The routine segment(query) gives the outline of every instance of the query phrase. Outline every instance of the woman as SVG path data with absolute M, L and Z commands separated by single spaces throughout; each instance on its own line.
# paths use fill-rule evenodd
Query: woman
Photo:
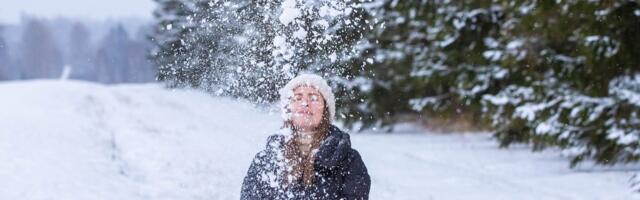
M 303 74 L 293 79 L 279 91 L 281 100 L 284 120 L 283 128 L 280 133 L 269 137 L 267 142 L 266 149 L 258 153 L 251 164 L 242 186 L 241 199 L 368 199 L 370 180 L 367 170 L 358 152 L 351 148 L 349 135 L 331 124 L 335 114 L 335 104 L 334 95 L 324 79 L 317 75 L 309 74 Z

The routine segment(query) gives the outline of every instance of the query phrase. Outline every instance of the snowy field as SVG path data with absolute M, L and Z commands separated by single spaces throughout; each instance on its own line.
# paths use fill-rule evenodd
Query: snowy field
M 0 82 L 0 199 L 40 200 L 49 199 L 79 200 L 92 199 L 173 199 L 185 200 L 206 199 L 238 199 L 242 180 L 254 154 L 264 147 L 267 135 L 275 132 L 280 125 L 279 114 L 267 109 L 255 108 L 249 104 L 224 98 L 217 98 L 195 91 L 167 90 L 156 84 L 107 86 L 91 83 L 71 81 Z M 551 151 L 535 155 L 523 147 L 500 151 L 488 134 L 435 134 L 405 125 L 394 134 L 372 133 L 352 134 L 353 147 L 360 151 L 372 177 L 371 199 L 579 199 L 640 199 L 629 191 L 628 182 L 631 173 L 623 169 L 595 168 L 584 165 L 575 170 L 567 169 L 568 161 Z

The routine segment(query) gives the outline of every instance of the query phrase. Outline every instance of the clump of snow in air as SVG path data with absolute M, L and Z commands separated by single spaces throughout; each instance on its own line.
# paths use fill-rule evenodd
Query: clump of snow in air
M 293 36 L 298 39 L 304 39 L 306 37 L 307 31 L 305 31 L 305 30 L 301 28 L 301 29 L 298 30 L 293 33 Z
M 283 24 L 287 25 L 293 22 L 296 18 L 300 17 L 301 13 L 301 11 L 297 6 L 296 0 L 285 0 L 282 4 L 282 9 L 283 9 L 282 13 L 279 18 L 279 21 Z
M 349 49 L 339 49 L 340 44 L 332 44 L 333 40 L 338 36 L 337 30 L 348 27 L 354 28 L 359 30 L 365 27 L 355 28 L 357 27 L 352 21 L 349 16 L 358 5 L 341 0 L 337 1 L 320 0 L 320 1 L 309 2 L 300 0 L 284 0 L 280 6 L 281 12 L 274 27 L 281 27 L 275 29 L 275 36 L 273 39 L 272 55 L 276 66 L 283 66 L 289 64 L 291 68 L 282 70 L 292 79 L 295 74 L 290 71 L 301 68 L 317 69 L 330 64 L 329 62 L 334 63 L 339 60 L 338 56 L 348 56 L 356 53 Z M 310 49 L 321 49 L 328 53 L 309 57 L 303 57 L 302 54 Z M 332 69 L 334 73 L 338 73 L 340 69 Z M 343 24 L 351 24 L 349 27 Z

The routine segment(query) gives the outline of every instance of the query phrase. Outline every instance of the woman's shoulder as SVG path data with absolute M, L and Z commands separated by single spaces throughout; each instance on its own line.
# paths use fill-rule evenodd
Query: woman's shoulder
M 284 141 L 284 135 L 278 134 L 273 134 L 269 136 L 268 135 L 266 142 L 266 147 L 267 149 L 272 147 L 276 147 L 283 143 Z
M 331 133 L 339 137 L 341 141 L 342 142 L 346 144 L 348 150 L 347 152 L 349 160 L 358 162 L 362 162 L 362 158 L 360 152 L 351 145 L 351 141 L 350 134 L 344 131 L 333 125 L 332 125 L 330 130 L 334 133 Z
M 353 162 L 360 163 L 364 163 L 362 159 L 362 157 L 358 150 L 351 148 L 349 153 L 349 157 L 350 163 L 355 163 Z
M 270 149 L 279 148 L 283 146 L 288 137 L 290 137 L 293 135 L 289 132 L 286 131 L 288 130 L 281 129 L 276 133 L 268 136 L 267 138 L 266 145 L 266 149 Z
M 254 157 L 253 162 L 260 165 L 263 165 L 274 159 L 275 153 L 280 146 L 283 140 L 284 140 L 284 136 L 276 134 L 274 134 L 267 137 L 266 142 L 265 148 L 257 152 Z
M 279 131 L 279 132 L 268 136 L 266 140 L 265 148 L 259 152 L 257 153 L 256 157 L 261 156 L 267 156 L 272 153 L 282 148 L 286 139 L 286 134 L 282 133 L 282 131 Z

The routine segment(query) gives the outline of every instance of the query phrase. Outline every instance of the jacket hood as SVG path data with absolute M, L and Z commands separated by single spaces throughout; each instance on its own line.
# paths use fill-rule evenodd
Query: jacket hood
M 320 172 L 333 170 L 338 167 L 341 167 L 347 163 L 345 163 L 349 154 L 351 147 L 350 138 L 348 134 L 342 131 L 336 127 L 332 125 L 329 130 L 330 133 L 328 135 L 323 141 L 318 150 L 315 157 L 314 166 Z

